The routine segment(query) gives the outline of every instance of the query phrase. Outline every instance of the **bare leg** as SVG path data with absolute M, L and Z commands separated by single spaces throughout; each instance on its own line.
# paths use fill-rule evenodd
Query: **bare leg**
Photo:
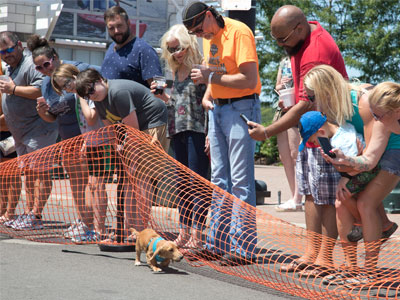
M 335 206 L 331 205 L 322 205 L 321 208 L 322 216 L 321 220 L 322 230 L 322 241 L 321 248 L 318 254 L 318 256 L 315 262 L 316 264 L 330 267 L 334 267 L 333 260 L 332 256 L 334 247 L 337 239 L 338 233 L 336 222 L 336 217 Z
M 322 222 L 321 218 L 322 216 L 322 207 L 314 203 L 314 198 L 310 195 L 306 195 L 305 210 L 305 217 L 307 233 L 307 248 L 305 253 L 299 260 L 303 262 L 310 263 L 314 263 L 317 257 L 320 250 L 321 244 Z
M 382 234 L 382 219 L 378 208 L 381 204 L 383 199 L 390 193 L 400 180 L 400 177 L 383 170 L 381 170 L 377 176 L 368 184 L 364 191 L 360 192 L 358 197 L 357 204 L 361 216 L 363 227 L 363 233 L 366 249 L 366 260 L 365 264 L 366 268 L 374 268 L 377 263 L 380 244 L 379 240 Z
M 296 161 L 298 153 L 298 146 L 300 143 L 300 136 L 299 131 L 297 127 L 292 127 L 287 130 L 288 136 L 288 140 L 290 152 L 291 160 L 291 171 L 293 175 L 291 175 L 290 180 L 288 175 L 287 174 L 288 181 L 293 181 L 294 183 L 294 192 L 292 191 L 294 203 L 297 205 L 301 204 L 303 196 L 298 192 L 298 188 L 296 178 L 296 171 L 295 173 L 296 165 Z
M 32 209 L 33 213 L 37 216 L 41 216 L 44 208 L 51 193 L 52 187 L 52 181 L 49 172 L 41 172 L 40 174 L 36 173 L 36 178 L 38 178 L 35 182 L 35 191 L 36 195 L 35 204 L 33 208 Z
M 357 243 L 349 242 L 347 238 L 347 234 L 351 231 L 354 221 L 354 217 L 349 211 L 345 205 L 340 201 L 336 199 L 335 207 L 336 205 L 336 215 L 338 231 L 340 237 L 341 243 L 345 257 L 347 266 L 355 268 L 357 267 Z
M 64 156 L 64 166 L 70 178 L 70 186 L 77 211 L 80 218 L 87 226 L 91 227 L 93 223 L 93 213 L 90 208 L 86 203 L 86 189 L 88 181 L 88 171 L 85 164 L 80 165 L 76 164 L 72 165 L 70 161 L 68 161 L 68 157 Z
M 92 197 L 92 203 L 94 214 L 94 225 L 95 231 L 101 234 L 105 234 L 105 221 L 107 210 L 107 205 L 108 201 L 107 194 L 104 183 L 102 178 L 100 178 L 93 176 L 89 176 L 89 187 L 91 191 Z

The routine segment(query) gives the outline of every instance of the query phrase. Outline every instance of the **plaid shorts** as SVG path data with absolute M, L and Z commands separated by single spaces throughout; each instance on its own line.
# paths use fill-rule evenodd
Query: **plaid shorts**
M 336 189 L 341 176 L 332 165 L 327 163 L 322 156 L 319 148 L 305 148 L 303 151 L 299 152 L 296 163 L 296 176 L 300 195 L 312 195 L 314 199 L 314 203 L 318 205 L 334 205 L 336 198 Z

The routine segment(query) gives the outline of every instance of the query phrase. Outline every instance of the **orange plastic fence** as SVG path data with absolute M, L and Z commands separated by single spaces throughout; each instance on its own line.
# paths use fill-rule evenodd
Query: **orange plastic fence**
M 224 249 L 239 250 L 238 246 L 254 259 L 251 263 L 236 265 L 223 265 L 219 256 L 195 249 L 180 249 L 189 263 L 195 266 L 207 265 L 219 271 L 236 276 L 294 295 L 310 299 L 400 299 L 400 238 L 392 238 L 366 246 L 377 260 L 377 264 L 365 264 L 365 243 L 358 243 L 358 249 L 347 247 L 346 257 L 340 242 L 328 239 L 271 216 L 244 203 L 215 186 L 176 161 L 163 151 L 158 143 L 152 145 L 150 136 L 122 125 L 113 125 L 51 146 L 0 164 L 1 214 L 24 215 L 20 220 L 1 224 L 0 232 L 11 236 L 40 242 L 63 243 L 99 243 L 103 245 L 132 245 L 128 231 L 131 226 L 139 231 L 147 227 L 153 228 L 166 239 L 175 240 L 181 225 L 196 226 L 200 231 L 202 244 L 213 241 L 217 252 Z M 293 266 L 295 270 L 280 270 L 281 266 L 295 260 L 306 252 L 309 245 L 317 245 L 323 244 L 319 261 L 327 261 L 329 265 L 322 267 L 301 264 Z M 25 227 L 32 211 L 37 215 L 41 215 L 41 219 L 30 220 L 33 227 Z M 354 263 L 352 267 L 346 267 L 346 261 Z M 216 204 L 220 204 L 221 210 L 216 210 Z

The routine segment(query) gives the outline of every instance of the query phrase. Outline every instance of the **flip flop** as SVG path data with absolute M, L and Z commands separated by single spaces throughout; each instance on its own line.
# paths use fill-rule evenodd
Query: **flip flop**
M 279 269 L 279 271 L 284 272 L 295 272 L 300 271 L 310 266 L 311 265 L 303 262 L 299 262 L 295 260 L 294 260 L 291 262 L 286 264 L 282 264 Z

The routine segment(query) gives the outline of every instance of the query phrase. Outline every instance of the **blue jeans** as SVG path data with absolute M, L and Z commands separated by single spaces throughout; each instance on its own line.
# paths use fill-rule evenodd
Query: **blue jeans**
M 172 137 L 172 144 L 175 154 L 175 158 L 184 165 L 204 178 L 207 178 L 209 166 L 209 159 L 204 152 L 205 142 L 205 135 L 206 134 L 192 131 L 185 131 L 177 134 Z M 179 204 L 178 204 L 180 224 L 189 227 L 193 227 L 200 230 L 204 225 L 207 213 L 208 213 L 209 202 L 204 201 L 205 195 L 197 195 L 193 192 L 189 193 L 183 190 L 181 192 Z M 177 179 L 182 187 L 186 186 L 191 187 L 193 186 L 194 182 L 185 182 L 185 185 L 179 178 Z
M 248 135 L 248 126 L 240 117 L 241 113 L 245 114 L 249 119 L 258 123 L 261 121 L 260 104 L 259 99 L 246 99 L 223 105 L 214 105 L 214 109 L 209 112 L 209 130 L 208 135 L 210 143 L 211 167 L 211 180 L 213 184 L 236 197 L 236 199 L 214 189 L 211 206 L 210 232 L 207 236 L 207 248 L 217 253 L 235 252 L 243 256 L 249 256 L 253 252 L 257 242 L 256 219 L 255 209 L 256 203 L 254 168 L 255 141 Z M 241 205 L 244 202 L 252 206 L 247 208 Z

